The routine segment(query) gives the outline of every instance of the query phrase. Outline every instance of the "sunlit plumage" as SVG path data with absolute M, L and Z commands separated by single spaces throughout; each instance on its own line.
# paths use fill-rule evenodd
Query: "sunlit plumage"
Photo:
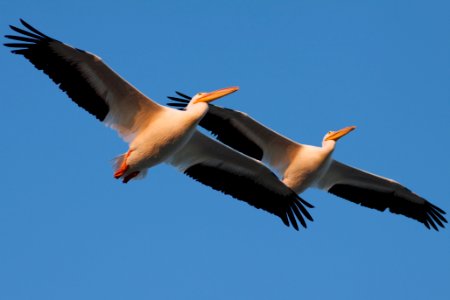
M 21 20 L 25 30 L 11 25 L 10 28 L 21 35 L 5 35 L 14 43 L 6 43 L 5 46 L 13 48 L 12 53 L 24 56 L 37 68 L 46 74 L 78 105 L 96 117 L 100 121 L 116 130 L 123 139 L 129 143 L 129 150 L 117 158 L 114 177 L 126 183 L 131 180 L 144 177 L 148 169 L 160 163 L 169 163 L 197 181 L 280 217 L 284 223 L 298 229 L 297 220 L 306 228 L 305 218 L 313 220 L 305 207 L 313 207 L 283 184 L 271 171 L 258 161 L 242 154 L 198 132 L 195 127 L 209 109 L 207 103 L 236 91 L 236 87 L 222 89 L 207 93 L 199 93 L 189 102 L 186 109 L 182 111 L 162 106 L 147 97 L 112 70 L 96 55 L 67 45 L 44 34 Z
M 353 130 L 354 126 L 347 127 L 335 132 L 328 132 L 323 139 L 322 147 L 301 144 L 291 140 L 268 128 L 250 117 L 245 113 L 209 104 L 209 110 L 199 124 L 215 135 L 217 139 L 235 149 L 267 164 L 278 171 L 286 185 L 297 193 L 301 193 L 308 188 L 313 187 L 318 188 L 363 206 L 383 211 L 388 208 L 391 212 L 403 215 L 421 222 L 428 228 L 432 227 L 436 230 L 447 222 L 444 216 L 445 212 L 441 209 L 395 181 L 354 168 L 332 159 L 332 154 L 335 148 L 336 141 Z M 184 94 L 177 92 L 180 97 L 168 97 L 176 102 L 169 103 L 170 106 L 184 108 L 190 97 Z

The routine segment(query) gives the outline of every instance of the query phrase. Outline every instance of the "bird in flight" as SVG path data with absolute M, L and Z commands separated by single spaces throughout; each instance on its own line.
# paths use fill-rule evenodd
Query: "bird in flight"
M 397 182 L 391 179 L 379 176 L 347 165 L 333 159 L 332 155 L 338 140 L 355 129 L 355 126 L 349 126 L 337 131 L 331 131 L 325 134 L 321 147 L 298 143 L 286 137 L 263 125 L 246 114 L 242 112 L 209 104 L 209 110 L 198 124 L 213 134 L 218 140 L 231 147 L 272 167 L 281 175 L 283 183 L 297 193 L 301 193 L 307 189 L 312 187 L 321 189 L 337 196 L 366 207 L 383 211 L 388 208 L 392 213 L 400 214 L 423 223 L 428 229 L 432 228 L 436 230 L 440 227 L 444 228 L 447 221 L 444 216 L 445 212 L 441 209 Z M 168 96 L 173 102 L 168 103 L 169 106 L 185 109 L 191 98 L 185 94 L 176 91 L 179 97 Z
M 260 162 L 228 147 L 200 133 L 196 127 L 209 109 L 208 103 L 237 91 L 237 86 L 197 94 L 187 103 L 183 111 L 160 105 L 146 96 L 115 72 L 96 55 L 65 44 L 44 34 L 21 19 L 20 21 L 24 28 L 9 26 L 17 35 L 5 35 L 14 42 L 3 44 L 12 49 L 11 53 L 23 56 L 46 75 L 79 106 L 116 131 L 129 145 L 128 151 L 116 158 L 114 177 L 121 180 L 125 183 L 145 176 L 149 168 L 161 163 L 168 163 L 199 182 L 279 217 L 285 225 L 299 229 L 298 222 L 306 228 L 306 219 L 313 220 L 306 208 L 314 207 L 280 181 L 276 175 Z

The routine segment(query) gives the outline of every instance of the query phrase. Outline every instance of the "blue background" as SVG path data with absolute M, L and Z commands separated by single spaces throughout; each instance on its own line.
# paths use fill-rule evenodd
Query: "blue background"
M 0 185 L 0 299 L 387 299 L 450 299 L 450 242 L 448 228 L 437 233 L 408 218 L 363 208 L 320 191 L 308 191 L 302 195 L 317 207 L 310 211 L 316 220 L 307 229 L 297 232 L 283 226 L 279 219 L 199 184 L 169 166 L 163 165 L 150 170 L 147 179 L 125 185 L 113 179 L 110 160 L 128 149 L 118 136 L 71 102 L 50 80 L 21 57 L 12 55 L 3 47 L 0 51 L 2 95 L 0 101 L 2 135 Z M 399 181 L 449 212 L 450 147 L 450 2 L 446 1 L 145 1 L 26 1 L 1 1 L 0 8 L 1 34 L 12 34 L 7 25 L 18 25 L 20 16 L 48 35 L 101 56 L 111 67 L 153 99 L 161 103 L 176 90 L 192 94 L 238 84 L 242 90 L 216 103 L 244 111 L 281 133 L 299 142 L 318 145 L 327 131 L 354 124 L 359 128 L 338 142 L 335 159 Z

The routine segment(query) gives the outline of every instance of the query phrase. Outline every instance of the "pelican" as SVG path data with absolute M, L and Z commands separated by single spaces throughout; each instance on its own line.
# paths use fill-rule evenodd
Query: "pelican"
M 393 213 L 400 214 L 423 223 L 428 229 L 433 228 L 438 231 L 438 226 L 444 228 L 447 221 L 444 216 L 444 211 L 392 179 L 382 177 L 344 164 L 331 158 L 338 140 L 355 129 L 354 125 L 339 130 L 326 133 L 322 142 L 322 147 L 300 144 L 266 127 L 249 116 L 242 112 L 209 104 L 209 110 L 198 124 L 215 135 L 218 140 L 243 153 L 265 163 L 273 168 L 281 174 L 283 183 L 297 193 L 301 193 L 309 188 L 318 188 L 355 203 L 366 207 L 383 211 L 388 208 Z M 183 109 L 191 98 L 185 94 L 176 92 L 180 97 L 167 97 L 173 101 L 168 105 Z
M 3 45 L 13 48 L 12 53 L 24 56 L 28 60 L 37 68 L 46 74 L 79 106 L 116 131 L 129 145 L 128 151 L 116 159 L 114 177 L 126 183 L 134 179 L 144 178 L 149 168 L 161 163 L 168 163 L 194 179 L 204 184 L 258 208 L 280 217 L 284 224 L 298 229 L 298 221 L 306 228 L 305 218 L 313 221 L 305 207 L 313 207 L 281 182 L 274 173 L 258 161 L 242 154 L 196 131 L 196 126 L 208 110 L 208 103 L 237 91 L 239 87 L 231 87 L 209 92 L 202 92 L 195 95 L 183 111 L 159 105 L 143 94 L 111 69 L 96 55 L 67 45 L 44 34 L 24 21 L 20 20 L 25 29 L 12 26 L 10 28 L 21 35 L 6 35 L 5 37 L 16 42 Z

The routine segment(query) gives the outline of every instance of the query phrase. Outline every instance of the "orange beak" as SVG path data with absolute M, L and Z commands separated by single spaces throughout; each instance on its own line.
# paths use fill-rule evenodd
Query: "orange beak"
M 200 97 L 195 100 L 194 103 L 203 102 L 210 102 L 223 97 L 232 93 L 240 89 L 239 88 L 239 87 L 234 86 L 236 87 L 230 87 L 221 89 L 211 92 L 207 93 Z
M 324 139 L 327 140 L 332 140 L 336 141 L 340 139 L 342 137 L 346 135 L 355 129 L 356 129 L 356 126 L 349 126 L 334 132 L 332 132 Z

